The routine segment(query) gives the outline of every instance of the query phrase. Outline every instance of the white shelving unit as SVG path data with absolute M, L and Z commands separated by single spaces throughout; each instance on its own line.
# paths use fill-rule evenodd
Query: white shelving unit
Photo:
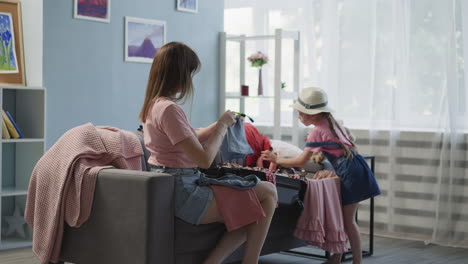
M 273 123 L 273 139 L 281 140 L 282 134 L 286 130 L 281 128 L 281 99 L 296 100 L 301 83 L 300 74 L 300 31 L 287 31 L 280 29 L 276 29 L 273 35 L 250 36 L 240 35 L 230 35 L 225 32 L 220 32 L 220 82 L 219 105 L 219 114 L 223 113 L 226 109 L 226 100 L 231 99 L 239 99 L 240 103 L 240 112 L 245 113 L 245 102 L 247 98 L 270 98 L 274 100 Z M 240 84 L 245 84 L 245 80 L 246 62 L 247 58 L 246 53 L 246 42 L 253 41 L 263 41 L 268 40 L 274 41 L 274 96 L 241 96 L 239 87 L 239 94 L 231 94 L 226 92 L 226 65 L 234 60 L 239 59 L 239 78 Z M 287 94 L 283 94 L 281 90 L 282 80 L 282 63 L 283 41 L 288 39 L 294 42 L 293 48 L 291 51 L 293 58 L 293 93 Z M 297 113 L 291 109 L 291 113 L 293 116 L 292 129 L 289 134 L 292 136 L 292 144 L 299 145 L 299 134 L 293 132 L 298 130 L 298 124 Z M 239 44 L 239 56 L 227 58 L 227 46 L 228 42 L 234 42 Z
M 0 150 L 0 180 L 1 184 L 0 189 L 0 228 L 1 232 L 0 237 L 0 250 L 31 246 L 32 231 L 26 223 L 22 226 L 26 237 L 21 237 L 16 231 L 11 234 L 6 234 L 10 227 L 6 218 L 13 215 L 17 207 L 20 211 L 23 218 L 27 192 L 31 173 L 36 163 L 44 153 L 46 133 L 45 129 L 46 97 L 46 89 L 39 87 L 24 87 L 0 86 L 0 108 L 9 111 L 13 118 L 24 135 L 24 138 L 16 139 L 1 139 Z

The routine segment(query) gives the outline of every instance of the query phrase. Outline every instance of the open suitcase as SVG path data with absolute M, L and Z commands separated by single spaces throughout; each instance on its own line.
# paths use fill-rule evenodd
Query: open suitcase
M 307 185 L 303 180 L 290 178 L 285 174 L 275 174 L 276 178 L 276 184 L 278 195 L 278 199 L 279 205 L 294 206 L 299 210 L 303 210 L 303 201 Z M 207 168 L 209 169 L 200 169 L 209 177 L 219 177 L 223 176 L 227 174 L 234 174 L 240 176 L 245 176 L 254 174 L 263 181 L 267 181 L 267 176 L 265 172 L 257 170 L 241 168 L 230 167 L 218 165 L 218 166 Z

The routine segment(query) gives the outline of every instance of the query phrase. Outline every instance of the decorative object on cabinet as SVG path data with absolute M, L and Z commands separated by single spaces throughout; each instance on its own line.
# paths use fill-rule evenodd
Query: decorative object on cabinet
M 268 56 L 267 56 L 260 51 L 257 51 L 259 52 L 253 54 L 247 58 L 251 63 L 252 68 L 253 67 L 257 67 L 261 68 L 264 65 L 268 63 Z
M 262 69 L 260 66 L 259 71 L 258 86 L 258 91 L 257 89 L 258 93 L 256 93 L 260 96 L 261 95 L 263 95 L 263 90 L 262 75 Z
M 102 22 L 110 23 L 111 0 L 96 0 L 92 1 L 86 0 L 74 0 L 74 19 L 82 19 L 95 21 Z
M 0 238 L 0 250 L 27 247 L 32 245 L 32 232 L 28 225 L 22 225 L 21 221 L 26 200 L 30 177 L 33 169 L 35 165 L 45 152 L 45 140 L 46 134 L 45 127 L 46 89 L 38 87 L 0 86 L 0 110 L 3 109 L 10 114 L 11 118 L 21 130 L 24 137 L 16 139 L 1 139 L 0 150 Z
M 241 85 L 241 95 L 244 96 L 249 96 L 249 86 L 247 85 Z
M 164 21 L 144 19 L 140 18 L 129 17 L 125 16 L 125 61 L 152 63 L 155 54 L 166 42 L 166 22 Z
M 23 51 L 22 32 L 21 3 L 17 0 L 0 0 L 0 26 L 1 46 L 0 51 L 0 84 L 9 85 L 25 85 L 24 66 Z
M 181 11 L 194 13 L 198 13 L 198 0 L 177 0 L 177 10 Z
M 253 54 L 247 58 L 251 63 L 252 68 L 253 67 L 257 67 L 259 68 L 258 87 L 258 96 L 263 95 L 263 91 L 262 74 L 262 66 L 268 63 L 268 57 L 260 51 L 257 51 L 259 52 Z
M 23 215 L 22 215 L 18 206 L 15 206 L 14 212 L 12 216 L 4 216 L 4 218 L 8 226 L 8 230 L 4 230 L 3 235 L 6 236 L 18 235 L 21 238 L 26 238 L 25 230 L 24 228 L 26 223 Z
M 220 55 L 220 72 L 219 113 L 223 113 L 228 108 L 242 113 L 247 112 L 256 119 L 258 126 L 268 128 L 266 132 L 271 133 L 273 139 L 282 140 L 282 135 L 291 136 L 291 143 L 297 146 L 303 141 L 299 134 L 300 132 L 297 113 L 291 109 L 282 109 L 282 105 L 288 105 L 296 100 L 298 92 L 301 86 L 300 69 L 300 31 L 287 31 L 280 29 L 276 29 L 274 34 L 270 35 L 256 35 L 252 36 L 240 35 L 230 35 L 225 32 L 220 33 L 219 47 Z M 273 96 L 270 89 L 263 90 L 263 96 L 243 96 L 239 93 L 237 83 L 234 88 L 232 83 L 236 83 L 238 78 L 239 85 L 246 83 L 246 63 L 250 61 L 252 66 L 263 66 L 265 63 L 254 64 L 253 60 L 246 60 L 246 42 L 250 44 L 257 41 L 264 43 L 270 41 L 274 46 L 274 56 L 267 57 L 266 62 L 270 63 L 274 69 L 274 75 Z M 292 54 L 288 57 L 292 59 L 285 70 L 292 70 L 292 79 L 288 85 L 288 89 L 284 89 L 282 74 L 283 69 L 282 62 L 283 52 L 289 52 Z M 291 127 L 282 127 L 281 120 L 282 111 L 292 115 L 292 119 Z M 259 108 L 246 111 L 246 104 L 251 109 L 256 102 L 261 105 L 265 105 L 270 108 L 257 107 Z M 227 76 L 231 77 L 237 75 L 235 79 L 230 79 L 228 84 L 226 80 Z M 228 49 L 239 53 L 239 55 L 230 53 L 228 55 Z M 292 45 L 282 44 L 286 41 L 293 41 Z M 269 117 L 270 113 L 273 113 L 273 118 Z M 267 120 L 267 123 L 261 119 Z M 284 46 L 289 48 L 281 48 Z M 229 72 L 226 70 L 230 68 Z

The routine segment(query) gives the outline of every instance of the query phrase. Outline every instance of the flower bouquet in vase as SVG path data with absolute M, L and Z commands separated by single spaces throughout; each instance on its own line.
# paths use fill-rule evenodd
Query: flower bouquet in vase
M 246 59 L 250 62 L 251 62 L 251 66 L 254 67 L 258 67 L 259 69 L 258 91 L 258 95 L 263 95 L 262 75 L 262 66 L 268 63 L 268 57 L 264 54 L 262 52 L 258 51 L 258 52 L 253 54 Z

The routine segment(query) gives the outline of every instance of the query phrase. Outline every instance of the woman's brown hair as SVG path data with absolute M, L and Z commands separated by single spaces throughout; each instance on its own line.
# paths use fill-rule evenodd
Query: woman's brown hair
M 167 97 L 175 101 L 179 101 L 193 95 L 193 87 L 192 78 L 195 73 L 197 73 L 201 65 L 199 58 L 193 50 L 185 44 L 178 42 L 170 42 L 161 47 L 157 52 L 154 58 L 150 71 L 143 105 L 139 116 L 139 120 L 144 123 L 152 105 L 157 98 L 162 97 Z
M 349 147 L 342 142 L 341 141 L 335 129 L 335 127 L 339 129 L 340 132 L 352 146 L 352 149 L 356 149 L 356 147 L 354 143 L 349 139 L 349 135 L 342 130 L 341 127 L 335 119 L 332 114 L 327 112 L 323 112 L 322 115 L 327 119 L 329 126 L 330 129 L 333 133 L 336 138 L 339 139 L 339 143 L 341 147 L 344 151 L 346 159 L 348 159 L 352 156 L 352 152 L 351 152 Z

